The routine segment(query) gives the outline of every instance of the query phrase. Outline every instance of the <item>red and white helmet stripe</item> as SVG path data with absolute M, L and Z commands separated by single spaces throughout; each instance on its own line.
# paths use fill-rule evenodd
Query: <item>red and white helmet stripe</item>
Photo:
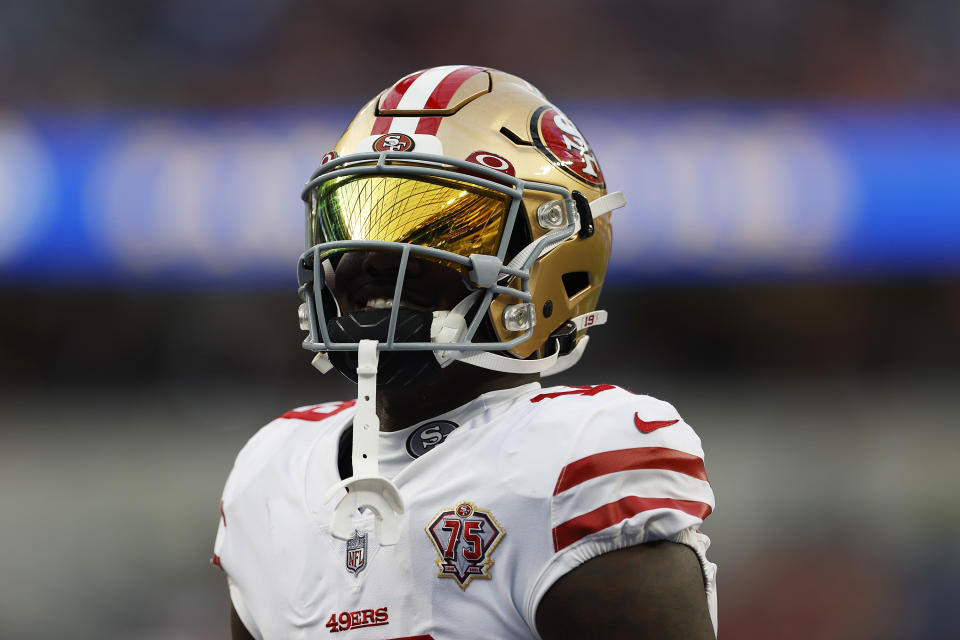
M 448 109 L 452 98 L 460 87 L 471 77 L 485 70 L 481 67 L 458 65 L 451 65 L 432 68 L 409 75 L 397 82 L 385 95 L 380 105 L 381 110 L 425 111 Z M 375 120 L 371 135 L 378 135 L 388 133 L 396 133 L 436 135 L 441 120 L 440 116 L 379 116 Z

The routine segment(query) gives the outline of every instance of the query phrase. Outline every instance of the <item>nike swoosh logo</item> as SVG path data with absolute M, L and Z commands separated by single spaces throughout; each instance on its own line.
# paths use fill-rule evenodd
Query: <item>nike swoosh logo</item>
M 672 425 L 678 422 L 678 419 L 663 421 L 646 421 L 641 419 L 637 413 L 635 413 L 634 422 L 638 430 L 644 434 L 648 434 L 658 429 Z

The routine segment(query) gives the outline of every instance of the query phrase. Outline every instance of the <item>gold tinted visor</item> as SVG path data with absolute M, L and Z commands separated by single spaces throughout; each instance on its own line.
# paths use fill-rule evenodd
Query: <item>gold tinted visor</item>
M 460 181 L 430 177 L 405 177 L 382 175 L 362 175 L 336 178 L 322 183 L 312 192 L 308 226 L 311 246 L 324 242 L 347 240 L 373 240 L 405 243 L 436 248 L 467 257 L 472 254 L 496 254 L 503 231 L 510 201 L 509 197 L 496 191 Z

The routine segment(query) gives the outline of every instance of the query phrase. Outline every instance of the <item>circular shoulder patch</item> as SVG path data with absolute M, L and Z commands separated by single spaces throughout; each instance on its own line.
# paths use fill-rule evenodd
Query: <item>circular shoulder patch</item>
M 536 110 L 530 121 L 530 134 L 535 145 L 553 164 L 579 180 L 597 188 L 605 188 L 604 177 L 590 146 L 571 120 L 555 107 L 546 105 Z
M 406 449 L 409 455 L 414 458 L 418 458 L 436 446 L 443 442 L 450 433 L 460 426 L 450 420 L 434 420 L 426 423 L 415 429 L 408 437 L 406 443 Z
M 373 142 L 373 151 L 412 151 L 414 147 L 414 141 L 409 135 L 402 133 L 388 133 L 379 137 Z

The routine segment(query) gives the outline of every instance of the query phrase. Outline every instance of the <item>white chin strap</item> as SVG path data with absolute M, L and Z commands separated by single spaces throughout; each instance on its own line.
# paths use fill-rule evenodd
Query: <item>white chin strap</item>
M 393 482 L 379 474 L 378 454 L 379 442 L 379 420 L 376 413 L 376 383 L 378 363 L 377 340 L 360 340 L 358 354 L 358 391 L 357 410 L 353 423 L 352 476 L 331 487 L 324 498 L 326 503 L 342 490 L 346 490 L 334 510 L 330 530 L 333 536 L 342 539 L 348 539 L 354 530 L 353 518 L 359 508 L 368 508 L 376 515 L 375 534 L 380 545 L 392 545 L 398 542 L 400 534 L 398 519 L 404 511 L 403 500 Z
M 589 203 L 593 219 L 594 218 L 622 207 L 626 205 L 625 195 L 620 191 L 616 191 L 601 196 Z
M 477 299 L 482 295 L 482 291 L 478 290 L 469 294 L 449 311 L 434 311 L 430 334 L 430 341 L 436 343 L 457 343 L 464 337 L 467 331 L 466 315 L 472 307 Z M 452 362 L 463 357 L 463 352 L 453 350 L 433 351 L 438 364 L 443 368 L 447 366 Z
M 524 374 L 539 373 L 542 377 L 559 373 L 575 365 L 581 358 L 589 342 L 589 337 L 584 335 L 569 353 L 559 356 L 559 345 L 554 345 L 553 355 L 537 359 L 521 359 L 504 356 L 487 351 L 435 351 L 434 354 L 441 367 L 445 367 L 455 360 L 485 369 L 508 373 Z M 474 292 L 448 312 L 444 311 L 434 312 L 434 320 L 431 330 L 431 340 L 435 342 L 458 342 L 466 331 L 466 322 L 464 316 L 471 306 L 474 298 L 481 292 Z M 608 314 L 605 310 L 597 310 L 571 319 L 578 331 L 606 323 Z

